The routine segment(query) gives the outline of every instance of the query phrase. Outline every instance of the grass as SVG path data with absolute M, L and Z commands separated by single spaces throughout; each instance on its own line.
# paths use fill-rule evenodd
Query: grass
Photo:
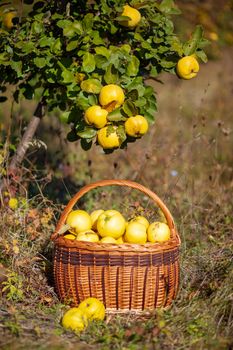
M 1 212 L 3 227 L 0 243 L 1 247 L 1 259 L 7 278 L 3 284 L 4 292 L 1 300 L 0 315 L 1 349 L 93 349 L 170 349 L 232 349 L 233 313 L 233 268 L 232 217 L 231 194 L 219 183 L 215 188 L 214 196 L 221 196 L 221 207 L 208 193 L 197 206 L 198 195 L 191 201 L 187 199 L 187 195 L 178 193 L 176 200 L 170 200 L 170 206 L 175 215 L 182 240 L 181 261 L 181 283 L 178 297 L 171 309 L 155 311 L 149 320 L 142 321 L 130 317 L 110 317 L 104 322 L 90 324 L 86 331 L 77 336 L 71 332 L 67 332 L 60 326 L 60 319 L 67 308 L 56 298 L 51 281 L 51 253 L 52 247 L 49 238 L 54 229 L 54 225 L 60 206 L 49 209 L 50 202 L 38 197 L 32 198 L 29 206 L 22 205 L 16 212 L 4 207 Z M 106 204 L 113 195 L 113 191 L 96 191 L 95 196 L 88 196 L 85 202 L 85 209 L 91 209 L 103 197 Z M 122 196 L 119 192 L 115 199 L 115 205 L 128 205 L 122 202 Z M 132 198 L 137 201 L 136 195 Z
M 94 347 L 100 349 L 230 349 L 232 345 L 231 337 L 233 326 L 232 312 L 233 276 L 232 244 L 228 241 L 218 243 L 194 241 L 195 246 L 190 245 L 182 254 L 181 286 L 178 298 L 170 310 L 159 310 L 153 314 L 151 319 L 143 321 L 128 317 L 120 317 L 110 318 L 102 323 L 93 323 L 80 336 L 64 331 L 60 325 L 60 319 L 66 307 L 59 302 L 48 282 L 46 271 L 48 262 L 45 256 L 41 256 L 42 261 L 34 256 L 30 263 L 25 261 L 28 254 L 26 249 L 12 258 L 11 263 L 11 273 L 5 286 L 15 286 L 12 291 L 7 290 L 0 310 L 1 330 L 4 335 L 1 339 L 3 349 L 46 349 L 51 347 L 55 349 L 76 348 L 77 344 L 82 349 L 90 349 Z

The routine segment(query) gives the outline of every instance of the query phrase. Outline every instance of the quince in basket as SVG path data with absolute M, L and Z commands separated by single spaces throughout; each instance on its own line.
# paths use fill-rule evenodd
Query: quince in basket
M 76 235 L 75 235 L 71 233 L 67 234 L 66 234 L 63 236 L 67 239 L 74 240 L 76 239 Z
M 112 237 L 108 236 L 101 238 L 100 242 L 102 243 L 106 243 L 117 244 L 118 243 L 116 239 Z
M 98 217 L 97 224 L 97 228 L 98 234 L 102 237 L 104 237 L 109 236 L 114 238 L 117 239 L 123 235 L 125 231 L 126 221 L 122 214 L 116 210 L 107 210 Z
M 147 232 L 148 236 L 148 241 L 152 243 L 160 242 L 161 243 L 169 240 L 170 238 L 170 230 L 167 224 L 160 222 L 153 222 L 148 228 Z
M 91 230 L 92 226 L 92 223 L 90 215 L 85 211 L 83 210 L 73 210 L 75 211 L 71 211 L 68 216 L 66 222 L 67 226 L 68 224 L 72 230 L 72 233 L 76 233 L 77 234 L 84 231 Z
M 121 237 L 116 240 L 117 244 L 124 244 L 124 240 L 122 235 Z
M 142 224 L 146 227 L 147 230 L 149 226 L 150 225 L 148 220 L 143 216 L 136 216 L 136 217 L 132 219 L 128 222 L 132 223 L 130 222 L 136 222 Z
M 93 230 L 97 230 L 97 221 L 99 217 L 103 212 L 104 214 L 104 210 L 102 209 L 97 209 L 99 210 L 94 210 L 90 215 L 92 223 L 92 228 Z
M 128 225 L 127 226 L 126 231 L 124 237 L 125 242 L 129 243 L 138 244 L 145 244 L 147 241 L 147 233 L 146 226 L 139 222 L 135 221 L 130 221 Z
M 77 235 L 76 240 L 80 241 L 93 242 L 97 242 L 99 241 L 99 237 L 97 233 L 92 230 L 89 230 L 81 232 Z
M 157 221 L 151 223 L 143 216 L 136 216 L 128 221 L 126 221 L 123 215 L 118 210 L 107 210 L 99 209 L 94 211 L 89 215 L 85 210 L 74 210 L 67 216 L 66 224 L 69 228 L 69 234 L 65 233 L 64 237 L 71 240 L 86 241 L 86 242 L 118 244 L 134 244 L 157 243 L 162 243 L 168 241 L 171 237 L 170 228 L 165 222 Z

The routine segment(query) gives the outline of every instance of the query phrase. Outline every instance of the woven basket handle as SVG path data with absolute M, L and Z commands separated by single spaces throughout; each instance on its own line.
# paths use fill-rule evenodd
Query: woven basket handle
M 142 185 L 132 181 L 126 180 L 101 180 L 103 181 L 98 181 L 91 184 L 85 186 L 78 192 L 75 195 L 68 203 L 63 212 L 56 227 L 55 232 L 51 236 L 51 240 L 55 240 L 58 236 L 61 228 L 65 223 L 68 215 L 72 210 L 74 206 L 80 198 L 84 196 L 89 191 L 98 187 L 101 187 L 113 185 L 124 186 L 139 190 L 140 191 L 145 194 L 153 200 L 160 208 L 164 214 L 165 218 L 173 236 L 177 236 L 178 240 L 180 240 L 178 235 L 176 231 L 174 221 L 170 212 L 166 206 L 160 198 L 153 192 Z

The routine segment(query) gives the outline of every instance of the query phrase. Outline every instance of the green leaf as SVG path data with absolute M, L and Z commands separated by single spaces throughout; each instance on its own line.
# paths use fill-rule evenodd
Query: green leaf
M 44 28 L 43 24 L 39 22 L 36 21 L 32 23 L 32 29 L 33 33 L 38 34 L 42 32 Z
M 150 76 L 153 77 L 157 77 L 158 75 L 159 74 L 157 69 L 156 66 L 152 66 L 150 72 Z
M 172 0 L 163 0 L 159 6 L 159 10 L 164 13 L 169 14 L 180 14 L 181 12 L 176 6 L 175 8 L 174 1 Z
M 65 70 L 62 71 L 61 75 L 63 79 L 63 82 L 66 83 L 71 83 L 75 82 L 75 78 L 74 74 L 70 71 L 65 69 Z
M 138 108 L 145 106 L 147 104 L 147 100 L 143 97 L 139 98 L 136 102 L 135 100 L 135 106 L 140 107 Z
M 35 65 L 37 66 L 35 67 L 42 68 L 46 66 L 46 59 L 43 57 L 36 57 L 35 59 L 34 57 L 34 61 L 33 59 Z
M 76 33 L 75 34 L 75 30 L 72 24 L 64 28 L 63 29 L 63 34 L 64 36 L 69 38 L 73 37 Z
M 29 54 L 27 53 L 35 52 L 35 44 L 36 43 L 32 42 L 28 41 L 30 42 L 24 42 L 23 46 L 22 47 L 22 52 Z
M 143 41 L 141 44 L 142 48 L 146 49 L 151 51 L 152 49 L 152 47 L 150 43 L 146 41 Z
M 94 128 L 88 127 L 83 127 L 85 128 L 80 128 L 80 130 L 77 130 L 77 135 L 82 138 L 87 139 L 91 139 L 95 137 L 97 133 L 97 132 Z
M 183 46 L 177 37 L 174 36 L 170 37 L 167 41 L 170 45 L 170 50 L 177 52 L 178 55 L 181 56 L 183 55 Z
M 53 45 L 54 39 L 55 38 L 50 38 L 46 36 L 43 36 L 39 41 L 39 46 L 42 47 L 51 47 L 52 43 Z
M 86 35 L 82 38 L 82 42 L 85 44 L 89 43 L 91 39 L 90 36 L 91 35 Z M 84 49 L 88 49 L 90 47 L 86 45 L 83 46 Z
M 40 22 L 41 21 L 42 21 L 44 17 L 44 13 L 38 13 L 34 15 L 34 19 Z M 38 10 L 39 7 L 41 11 L 42 9 L 45 5 L 42 1 L 37 1 L 34 6 L 33 8 L 34 10 L 36 6 Z
M 51 48 L 51 51 L 56 54 L 60 53 L 62 44 L 61 45 L 61 41 L 60 38 L 57 38 L 53 44 Z
M 127 89 L 129 92 L 133 90 L 137 90 L 138 96 L 138 97 L 142 97 L 143 96 L 145 91 L 145 87 L 143 85 L 142 81 L 140 82 L 137 81 L 137 78 L 132 81 L 131 82 L 127 87 Z
M 116 21 L 121 22 L 129 22 L 127 21 L 131 20 L 131 18 L 127 16 L 119 16 L 115 18 Z
M 1 36 L 5 37 L 3 36 L 9 36 L 9 32 L 8 31 L 3 29 L 2 27 L 0 33 L 0 38 Z
M 153 114 L 146 110 L 145 109 L 143 114 L 145 118 L 146 118 L 149 123 L 153 123 L 155 119 L 154 114 L 153 112 Z
M 112 22 L 110 22 L 110 32 L 112 35 L 116 34 L 117 30 L 118 32 L 118 27 L 115 26 L 115 24 L 114 26 Z
M 102 46 L 98 47 L 97 48 L 96 46 L 95 51 L 98 55 L 101 55 L 107 58 L 107 60 L 110 56 L 110 53 L 108 49 L 106 47 Z
M 98 79 L 94 79 L 90 78 L 91 79 L 87 79 L 83 81 L 82 81 L 81 85 L 81 89 L 86 92 L 90 93 L 97 94 L 99 93 L 102 87 L 102 85 L 100 81 Z
M 130 100 L 126 100 L 124 103 L 122 108 L 126 115 L 130 117 L 130 116 L 134 116 L 137 115 L 138 111 L 134 103 Z
M 115 132 L 115 127 L 111 124 L 107 126 L 106 135 L 107 136 L 111 135 L 110 134 Z
M 108 61 L 107 58 L 101 55 L 97 55 L 97 54 L 93 57 L 95 57 L 95 60 L 97 68 L 102 69 L 104 69 L 105 66 Z
M 123 44 L 121 47 L 121 51 L 123 51 L 129 54 L 131 51 L 131 46 L 127 44 Z
M 1 53 L 0 54 L 0 64 L 9 65 L 10 63 L 10 59 L 9 55 L 5 52 Z
M 93 141 L 88 139 L 81 139 L 80 143 L 83 150 L 87 151 L 90 150 L 90 149 L 92 146 Z
M 93 105 L 97 105 L 98 104 L 98 100 L 96 96 L 97 95 L 92 94 L 88 96 L 88 100 L 90 105 L 92 106 Z
M 92 29 L 94 21 L 93 20 L 94 17 L 92 13 L 89 13 L 85 15 L 83 20 L 82 22 L 85 30 L 89 30 Z
M 143 42 L 144 40 L 144 39 L 140 33 L 136 32 L 135 31 L 134 38 L 137 42 L 138 41 Z
M 115 51 L 117 52 L 112 53 L 109 59 L 109 64 L 111 64 L 117 69 L 119 69 L 122 65 L 122 60 L 121 53 L 119 51 Z
M 33 88 L 28 84 L 23 84 L 21 87 L 20 85 L 21 91 L 26 99 L 30 99 L 30 100 L 34 98 L 34 92 L 35 92 L 34 88 Z
M 150 86 L 146 86 L 145 91 L 143 96 L 147 98 L 149 98 L 154 97 L 155 99 L 154 93 L 154 89 Z
M 136 56 L 132 56 L 131 60 L 127 66 L 126 71 L 127 75 L 130 76 L 136 76 L 138 74 L 140 62 Z
M 127 95 L 130 100 L 134 101 L 138 100 L 139 95 L 137 90 L 135 89 L 134 89 L 130 91 Z
M 68 20 L 60 20 L 62 21 L 58 21 L 57 24 L 58 27 L 63 28 L 63 35 L 69 38 L 70 38 L 78 34 L 79 35 L 81 35 L 83 32 L 83 30 L 81 22 L 78 21 L 72 22 Z
M 199 41 L 203 36 L 203 29 L 201 25 L 197 25 L 193 33 L 192 34 L 192 38 L 197 41 Z
M 13 55 L 13 50 L 11 46 L 9 45 L 8 44 L 5 48 L 6 52 L 10 54 L 11 55 Z
M 69 114 L 68 121 L 68 123 L 74 123 L 76 124 L 80 122 L 80 121 L 83 117 L 83 111 L 82 111 L 78 108 L 77 107 L 73 107 Z
M 119 78 L 118 72 L 116 68 L 112 65 L 114 64 L 110 64 L 107 68 L 105 73 L 104 75 L 104 79 L 107 84 L 114 84 L 118 82 Z
M 81 108 L 80 109 L 85 111 L 89 106 L 90 108 L 90 104 L 88 98 L 89 97 L 87 97 L 81 92 L 80 92 L 76 101 L 77 107 Z
M 72 24 L 75 31 L 75 33 L 80 35 L 83 34 L 84 31 L 83 30 L 82 23 L 79 21 L 74 21 L 76 22 L 72 22 L 74 23 Z
M 144 111 L 144 115 L 149 122 L 153 122 L 154 120 L 154 118 L 156 110 L 154 108 L 150 107 L 151 108 L 146 108 Z
M 210 41 L 204 38 L 202 38 L 199 43 L 198 48 L 201 49 L 202 49 L 207 46 L 210 45 Z
M 56 25 L 60 28 L 64 29 L 65 28 L 69 26 L 72 26 L 73 22 L 69 20 L 63 19 L 58 21 L 57 21 Z
M 12 144 L 10 144 L 9 147 L 10 150 L 14 152 L 16 152 L 16 146 Z
M 203 50 L 200 50 L 196 51 L 197 58 L 198 56 L 205 64 L 208 60 L 208 57 L 207 56 Z
M 54 13 L 51 17 L 51 19 L 56 20 L 60 20 L 61 19 L 62 20 L 63 19 L 63 15 L 58 13 Z M 35 1 L 33 0 L 26 0 L 29 1 L 31 3 Z M 24 4 L 25 3 L 27 2 L 24 0 Z
M 0 96 L 0 103 L 2 103 L 6 101 L 7 101 L 7 97 L 5 96 Z
M 93 71 L 94 71 L 95 67 L 95 60 L 94 55 L 88 52 L 86 53 L 85 53 L 83 57 L 82 68 L 84 72 L 89 73 Z
M 57 80 L 58 70 L 54 68 L 50 68 L 52 69 L 46 69 L 45 76 L 46 76 L 46 80 L 50 83 L 55 83 Z
M 162 59 L 160 62 L 160 65 L 165 69 L 163 70 L 170 69 L 176 66 L 176 62 L 172 61 L 167 61 L 166 59 Z
M 165 21 L 164 25 L 165 23 L 164 29 L 166 34 L 169 35 L 170 33 L 170 35 L 172 34 L 174 29 L 174 25 L 172 21 L 167 18 L 166 17 Z
M 119 138 L 121 143 L 123 143 L 126 139 L 127 137 L 125 131 L 124 125 L 119 125 L 116 131 L 117 134 Z
M 103 45 L 105 44 L 104 40 L 100 37 L 100 35 L 99 31 L 94 31 L 93 29 L 92 34 L 93 44 L 96 45 Z
M 192 34 L 192 36 L 190 40 L 186 42 L 183 46 L 183 50 L 186 57 L 187 56 L 192 54 L 196 51 L 203 36 L 203 30 L 202 26 L 198 25 L 195 30 Z
M 12 61 L 11 64 L 12 69 L 14 69 L 16 71 L 17 75 L 17 77 L 21 77 L 22 75 L 22 61 Z
M 59 115 L 59 119 L 62 124 L 68 124 L 70 112 L 63 112 L 63 113 Z
M 67 44 L 66 49 L 67 52 L 69 52 L 77 48 L 79 43 L 77 40 L 72 40 L 74 41 L 71 41 Z
M 67 140 L 70 142 L 74 142 L 78 140 L 79 138 L 76 132 L 76 130 L 71 130 L 67 135 Z
M 169 48 L 163 45 L 161 45 L 157 48 L 157 52 L 160 54 L 164 54 L 164 53 L 169 51 Z
M 122 114 L 121 109 L 122 108 L 118 108 L 114 110 L 108 114 L 107 119 L 112 122 L 125 121 L 127 118 Z

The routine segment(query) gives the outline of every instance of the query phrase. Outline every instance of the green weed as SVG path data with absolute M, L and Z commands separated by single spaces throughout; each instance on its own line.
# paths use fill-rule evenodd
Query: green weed
M 23 280 L 21 276 L 14 272 L 10 272 L 7 276 L 7 280 L 3 282 L 2 281 L 3 289 L 2 287 L 2 292 L 6 294 L 7 301 L 8 300 L 18 302 L 22 300 L 23 300 L 24 295 L 23 290 Z

